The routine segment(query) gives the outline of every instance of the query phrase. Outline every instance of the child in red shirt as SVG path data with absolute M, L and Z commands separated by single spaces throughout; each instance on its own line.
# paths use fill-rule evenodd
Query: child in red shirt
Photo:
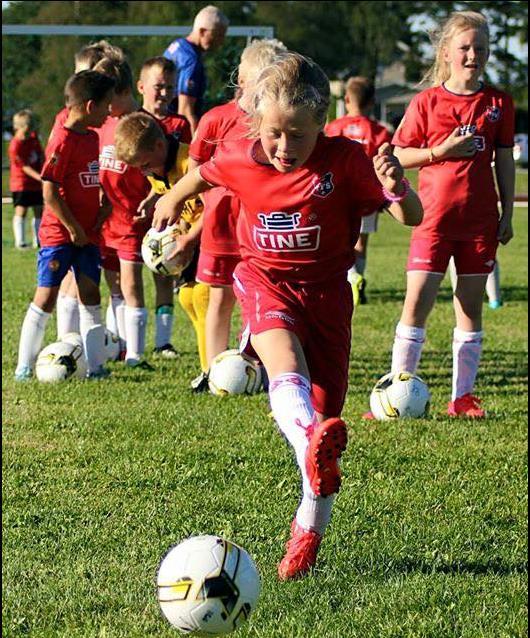
M 346 446 L 346 426 L 340 417 L 346 393 L 351 336 L 352 292 L 345 273 L 353 262 L 353 247 L 359 233 L 361 218 L 388 203 L 390 211 L 401 223 L 418 224 L 423 216 L 420 201 L 403 178 L 403 170 L 387 144 L 382 147 L 372 163 L 359 145 L 342 137 L 328 138 L 322 134 L 330 98 L 328 79 L 317 64 L 295 53 L 284 52 L 262 72 L 250 91 L 248 103 L 252 127 L 249 137 L 222 144 L 213 158 L 185 176 L 156 205 L 154 226 L 160 228 L 177 220 L 186 198 L 215 186 L 227 186 L 242 203 L 238 230 L 242 260 L 236 268 L 234 289 L 242 307 L 247 339 L 263 363 L 270 379 L 269 394 L 272 410 L 278 425 L 293 447 L 303 480 L 302 499 L 291 528 L 291 538 L 277 572 L 281 579 L 297 578 L 314 566 L 322 536 L 330 520 L 333 499 L 340 486 L 339 459 Z
M 407 293 L 401 318 L 396 329 L 392 360 L 392 371 L 416 372 L 425 338 L 425 325 L 451 257 L 453 256 L 458 277 L 454 297 L 456 324 L 453 339 L 453 388 L 447 411 L 450 416 L 481 418 L 485 413 L 473 391 L 482 349 L 482 304 L 487 277 L 494 267 L 498 242 L 505 244 L 511 241 L 515 175 L 512 149 L 514 141 L 514 105 L 509 95 L 480 82 L 489 54 L 489 33 L 487 21 L 480 13 L 465 11 L 452 13 L 440 30 L 436 46 L 436 61 L 429 76 L 434 84 L 413 99 L 393 139 L 396 154 L 405 168 L 420 167 L 419 191 L 425 210 L 424 221 L 413 231 L 407 268 Z M 493 156 L 502 209 L 499 219 L 495 186 L 491 163 Z
M 84 71 L 71 77 L 66 83 L 65 93 L 69 114 L 64 126 L 56 131 L 46 149 L 46 159 L 42 173 L 45 206 L 39 233 L 40 247 L 37 265 L 37 289 L 24 319 L 20 338 L 18 362 L 15 374 L 17 381 L 31 378 L 34 364 L 41 347 L 47 322 L 54 308 L 62 279 L 71 267 L 74 271 L 80 296 L 80 327 L 88 363 L 88 374 L 92 379 L 108 375 L 103 367 L 104 355 L 104 335 L 101 317 L 99 282 L 100 277 L 99 228 L 101 224 L 99 190 L 98 135 L 87 127 L 97 128 L 105 122 L 113 92 L 114 80 L 94 71 Z M 100 341 L 95 337 L 88 339 L 89 333 L 101 335 Z
M 326 135 L 331 136 L 342 135 L 362 144 L 365 151 L 369 158 L 373 158 L 381 145 L 391 141 L 391 135 L 386 127 L 369 117 L 374 105 L 375 86 L 367 77 L 349 77 L 345 87 L 345 104 L 348 115 L 337 119 L 326 125 L 325 130 Z M 369 234 L 376 232 L 377 228 L 377 211 L 371 215 L 363 217 L 359 238 L 355 246 L 355 263 L 348 273 L 348 277 L 353 289 L 355 305 L 366 303 L 366 281 L 364 274 L 366 268 Z
M 24 248 L 28 246 L 25 239 L 25 224 L 27 212 L 30 206 L 33 210 L 33 246 L 38 248 L 38 231 L 41 219 L 43 202 L 42 195 L 42 184 L 40 173 L 44 159 L 44 153 L 36 129 L 33 113 L 29 110 L 23 110 L 13 115 L 13 123 L 14 135 L 9 145 L 8 152 L 10 163 L 10 189 L 12 193 L 14 210 L 13 225 L 15 244 L 16 248 Z

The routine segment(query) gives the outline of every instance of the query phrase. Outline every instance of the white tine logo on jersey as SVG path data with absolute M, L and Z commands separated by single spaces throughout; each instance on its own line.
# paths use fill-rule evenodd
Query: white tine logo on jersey
M 268 214 L 264 213 L 257 214 L 263 227 L 254 226 L 253 235 L 255 244 L 258 249 L 264 251 L 286 251 L 290 252 L 313 251 L 318 250 L 320 238 L 320 226 L 299 227 L 302 213 L 273 212 Z

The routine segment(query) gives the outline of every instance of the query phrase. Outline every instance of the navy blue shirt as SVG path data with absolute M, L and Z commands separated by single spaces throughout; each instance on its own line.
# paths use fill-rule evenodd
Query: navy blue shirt
M 201 49 L 184 38 L 180 38 L 173 41 L 164 52 L 163 56 L 173 61 L 177 68 L 177 79 L 175 96 L 182 94 L 197 98 L 195 113 L 201 115 L 203 104 L 203 98 L 206 88 L 206 76 L 201 54 Z

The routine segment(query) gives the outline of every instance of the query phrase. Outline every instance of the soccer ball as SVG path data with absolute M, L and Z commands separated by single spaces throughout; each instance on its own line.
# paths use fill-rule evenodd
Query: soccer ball
M 370 396 L 370 408 L 375 418 L 379 420 L 389 420 L 399 418 L 419 418 L 428 415 L 430 395 L 427 385 L 421 378 L 408 372 L 400 373 L 389 373 L 383 376 L 376 384 Z
M 238 628 L 247 618 L 256 605 L 260 590 L 260 577 L 255 564 L 247 552 L 233 543 L 212 535 L 192 537 L 171 548 L 161 561 L 157 576 L 158 599 L 162 612 L 171 625 L 183 632 L 212 636 L 226 634 Z
M 257 362 L 246 355 L 240 353 L 236 348 L 219 353 L 213 360 L 210 367 L 209 376 L 209 388 L 212 394 L 219 396 L 245 394 L 254 394 L 260 390 L 262 382 L 262 377 L 261 370 Z
M 55 382 L 64 381 L 73 377 L 82 378 L 86 377 L 87 365 L 82 346 L 69 342 L 59 341 L 46 346 L 40 353 L 36 361 L 35 372 L 37 379 L 42 382 Z
M 143 238 L 141 250 L 143 260 L 149 269 L 158 274 L 166 276 L 180 276 L 189 263 L 183 263 L 173 259 L 169 260 L 168 255 L 173 251 L 176 246 L 177 237 L 183 234 L 183 230 L 177 225 L 172 225 L 159 232 L 155 228 L 151 227 Z
M 107 329 L 105 329 L 104 342 L 104 347 L 106 359 L 108 361 L 115 361 L 119 360 L 121 347 L 120 338 Z
M 79 346 L 81 348 L 83 348 L 83 344 L 81 334 L 74 332 L 70 332 L 63 335 L 59 340 L 61 342 L 68 343 Z

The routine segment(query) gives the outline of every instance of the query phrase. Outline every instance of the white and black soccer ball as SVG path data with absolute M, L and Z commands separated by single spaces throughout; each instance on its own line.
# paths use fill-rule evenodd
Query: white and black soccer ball
M 42 382 L 56 382 L 65 381 L 72 378 L 85 378 L 87 370 L 87 365 L 82 346 L 76 343 L 59 341 L 46 346 L 40 353 L 36 361 L 35 368 L 35 373 L 38 380 Z
M 104 348 L 106 359 L 106 361 L 117 361 L 120 357 L 121 345 L 120 338 L 113 333 L 107 329 L 105 329 L 104 342 Z
M 261 369 L 258 362 L 244 354 L 240 353 L 237 349 L 231 349 L 220 353 L 213 360 L 210 367 L 209 376 L 209 388 L 212 394 L 219 396 L 247 394 L 254 394 L 260 391 L 262 383 L 262 378 Z
M 148 230 L 142 241 L 141 252 L 144 262 L 149 269 L 158 274 L 165 276 L 180 276 L 189 263 L 180 262 L 174 259 L 168 259 L 168 255 L 175 249 L 177 237 L 183 234 L 181 228 L 176 225 L 172 225 L 159 232 L 153 226 Z
M 172 626 L 184 633 L 215 636 L 231 633 L 246 621 L 256 605 L 261 587 L 259 573 L 253 560 L 245 550 L 234 543 L 212 535 L 192 537 L 171 548 L 161 561 L 157 575 L 158 600 L 163 614 Z
M 420 418 L 428 415 L 430 395 L 427 385 L 419 376 L 406 372 L 388 373 L 378 380 L 370 396 L 370 409 L 375 418 L 379 420 L 390 420 L 400 418 Z

